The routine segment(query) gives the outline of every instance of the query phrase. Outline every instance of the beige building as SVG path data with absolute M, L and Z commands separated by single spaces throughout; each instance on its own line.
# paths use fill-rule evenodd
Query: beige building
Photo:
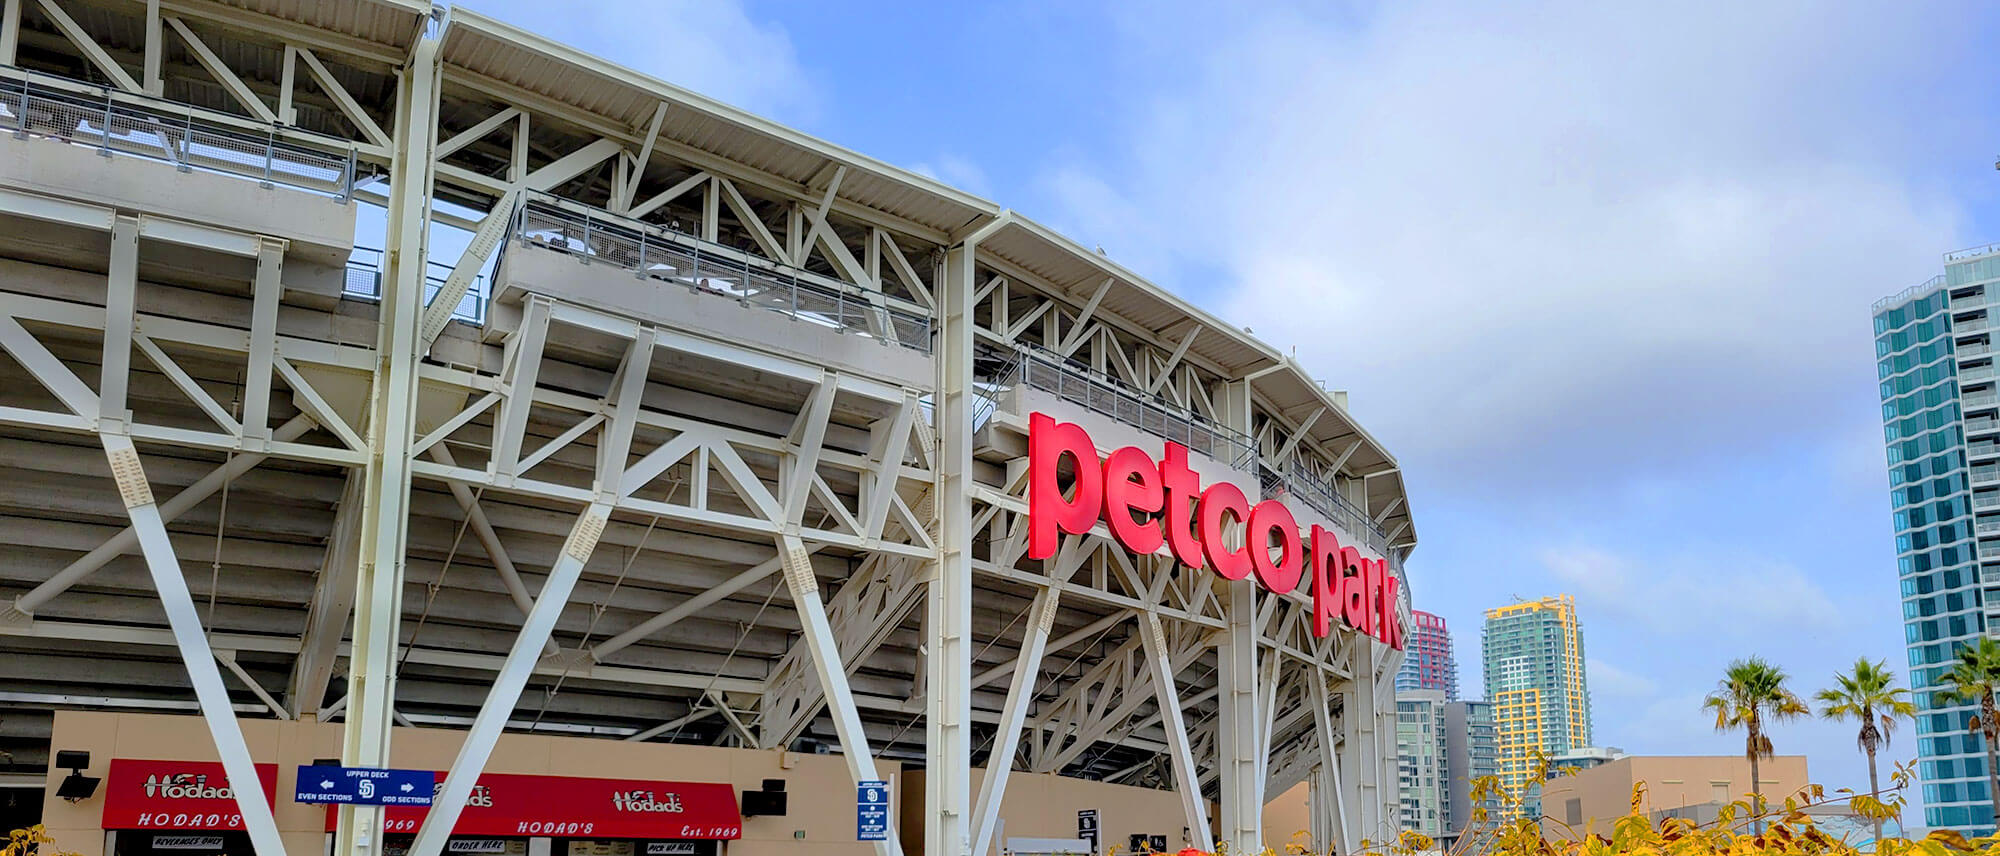
M 1647 786 L 1640 808 L 1656 819 L 1679 816 L 1705 821 L 1713 818 L 1716 807 L 1745 798 L 1750 791 L 1750 763 L 1741 756 L 1626 756 L 1568 776 L 1559 776 L 1545 783 L 1542 792 L 1544 834 L 1554 838 L 1609 833 L 1616 819 L 1628 813 L 1634 785 L 1642 782 Z M 1763 795 L 1776 803 L 1809 784 L 1806 756 L 1788 755 L 1762 760 L 1759 772 Z

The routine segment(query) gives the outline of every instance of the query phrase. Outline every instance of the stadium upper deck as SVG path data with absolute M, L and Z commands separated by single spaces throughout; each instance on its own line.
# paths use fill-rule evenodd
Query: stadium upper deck
M 1269 498 L 1399 572 L 1416 538 L 1397 463 L 1297 361 L 1039 224 L 978 198 L 466 10 L 412 3 L 6 0 L 0 46 L 0 456 L 1 741 L 17 774 L 47 771 L 54 709 L 188 710 L 194 688 L 225 766 L 250 764 L 238 717 L 344 722 L 347 762 L 387 764 L 390 722 L 465 730 L 458 771 L 480 768 L 502 730 L 843 753 L 854 779 L 876 778 L 875 759 L 926 766 L 917 852 L 985 852 L 997 835 L 999 773 L 972 798 L 971 763 L 1174 790 L 1191 839 L 1258 844 L 1264 798 L 1310 780 L 1320 837 L 1380 838 L 1394 799 L 1390 684 L 1401 653 L 1346 628 L 1315 637 L 1307 587 L 1278 597 L 1126 550 L 1099 525 L 1046 561 L 1023 559 L 1028 419 L 1033 412 L 1085 426 L 1103 447 L 1185 445 L 1203 479 Z M 356 238 L 361 206 L 386 210 L 386 233 Z M 277 847 L 251 811 L 244 826 L 258 847 Z M 449 826 L 414 842 L 432 856 Z

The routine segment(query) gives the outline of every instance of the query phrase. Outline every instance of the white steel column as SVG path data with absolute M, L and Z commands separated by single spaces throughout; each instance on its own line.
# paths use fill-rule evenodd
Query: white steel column
M 1035 691 L 1059 599 L 1059 590 L 1052 586 L 1039 591 L 1032 607 L 1021 650 L 991 751 L 988 756 L 978 805 L 973 813 L 975 834 L 970 856 L 985 856 L 992 848 L 1006 786 L 1020 742 L 1022 728 Z
M 425 285 L 429 208 L 441 68 L 439 27 L 430 21 L 399 76 L 390 180 L 376 367 L 367 419 L 368 450 L 349 670 L 349 706 L 345 717 L 342 762 L 350 766 L 387 767 L 390 759 L 390 736 L 394 721 L 396 655 L 399 633 L 418 384 L 418 336 Z M 341 805 L 334 852 L 345 855 L 377 851 L 381 846 L 381 807 Z
M 880 779 L 838 649 L 806 547 L 796 535 L 788 533 L 778 538 L 778 547 L 783 559 L 785 579 L 801 624 L 801 632 L 825 695 L 844 757 L 856 782 Z M 894 824 L 890 824 L 888 841 L 874 842 L 877 856 L 900 856 L 901 851 Z M 411 856 L 432 856 L 436 854 L 414 853 Z
M 113 474 L 201 708 L 254 848 L 260 856 L 284 856 L 285 851 L 270 804 L 264 797 L 252 759 L 184 577 L 148 483 L 138 454 L 129 438 L 121 434 L 107 433 L 100 435 Z
M 1351 648 L 1348 660 L 1350 676 L 1341 720 L 1343 774 L 1350 782 L 1358 802 L 1354 816 L 1357 832 L 1348 833 L 1362 841 L 1379 841 L 1384 828 L 1385 789 L 1382 779 L 1391 772 L 1383 762 L 1377 737 L 1376 691 L 1371 640 L 1357 639 Z
M 1260 709 L 1257 667 L 1257 641 L 1255 588 L 1246 581 L 1227 585 L 1227 631 L 1218 653 L 1219 687 L 1216 749 L 1220 776 L 1221 839 L 1232 853 L 1256 853 L 1262 851 L 1261 804 L 1264 741 L 1259 739 L 1268 727 Z
M 929 856 L 965 856 L 971 851 L 973 831 L 970 826 L 971 610 L 971 496 L 974 304 L 976 235 L 946 252 L 942 273 L 936 284 L 941 319 L 936 345 L 937 388 L 935 414 L 938 449 L 935 464 L 938 562 L 927 593 L 925 694 L 926 738 L 925 853 Z

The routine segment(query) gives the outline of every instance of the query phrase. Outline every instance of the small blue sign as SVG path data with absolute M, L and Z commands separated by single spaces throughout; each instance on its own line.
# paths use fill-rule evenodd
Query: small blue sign
M 887 782 L 878 780 L 859 781 L 857 788 L 857 839 L 861 841 L 888 841 L 889 805 L 889 794 Z
M 337 766 L 303 765 L 298 768 L 294 800 L 301 803 L 400 806 L 431 806 L 436 776 L 433 771 L 342 767 Z

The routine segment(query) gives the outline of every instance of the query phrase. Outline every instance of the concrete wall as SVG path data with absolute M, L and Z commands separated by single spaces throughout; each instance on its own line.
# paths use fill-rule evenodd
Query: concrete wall
M 1183 833 L 1185 822 L 1179 799 L 1174 792 L 1017 771 L 1009 777 L 1001 812 L 1002 825 L 996 837 L 1002 847 L 1006 838 L 1076 838 L 1078 810 L 1097 809 L 1101 833 L 1099 854 L 1105 854 L 1115 844 L 1121 853 L 1128 853 L 1130 834 L 1166 835 L 1170 851 L 1187 846 Z M 926 780 L 922 769 L 904 772 L 900 779 L 904 797 L 899 824 L 906 856 L 924 856 L 922 798 Z M 983 785 L 984 769 L 974 768 L 972 794 L 975 807 Z
M 1544 784 L 1542 799 L 1544 833 L 1550 837 L 1609 833 L 1614 820 L 1630 812 L 1630 799 L 1634 784 L 1644 782 L 1647 790 L 1640 809 L 1648 813 L 1739 800 L 1751 791 L 1749 761 L 1739 756 L 1629 756 L 1571 775 L 1556 778 Z M 1776 805 L 1809 783 L 1805 756 L 1780 756 L 1760 761 L 1759 778 L 1765 798 Z M 1569 811 L 1574 800 L 1576 813 Z
M 727 844 L 728 856 L 865 856 L 873 847 L 855 841 L 854 785 L 840 756 L 506 733 L 498 742 L 487 772 L 728 783 L 740 790 L 758 788 L 764 778 L 785 778 L 790 798 L 786 817 L 745 817 L 742 838 Z M 57 710 L 51 748 L 90 751 L 92 765 L 85 774 L 102 777 L 113 758 L 218 761 L 203 720 L 199 717 Z M 275 813 L 290 856 L 319 856 L 325 849 L 325 808 L 293 802 L 296 766 L 340 755 L 341 725 L 244 719 L 241 723 L 254 761 L 279 765 Z M 73 804 L 53 797 L 54 788 L 67 771 L 50 770 L 44 800 L 44 824 L 63 849 L 84 856 L 103 856 L 103 788 L 91 799 Z M 395 767 L 447 770 L 465 734 L 457 730 L 397 728 L 393 737 Z M 899 764 L 878 761 L 885 775 L 895 776 Z
M 354 205 L 283 186 L 265 187 L 255 180 L 200 172 L 180 172 L 168 164 L 132 157 L 105 157 L 94 147 L 43 141 L 0 146 L 0 186 L 112 206 L 128 212 L 151 214 L 291 240 L 288 254 L 324 265 L 342 265 L 352 250 L 355 231 Z
M 934 384 L 934 368 L 930 354 L 857 333 L 843 332 L 753 304 L 746 305 L 724 295 L 696 291 L 682 284 L 637 276 L 633 272 L 608 263 L 588 264 L 577 256 L 515 240 L 509 247 L 495 278 L 497 286 L 487 332 L 490 337 L 518 328 L 522 304 L 527 294 L 541 294 L 733 343 L 751 343 L 849 372 L 916 389 L 928 389 Z

